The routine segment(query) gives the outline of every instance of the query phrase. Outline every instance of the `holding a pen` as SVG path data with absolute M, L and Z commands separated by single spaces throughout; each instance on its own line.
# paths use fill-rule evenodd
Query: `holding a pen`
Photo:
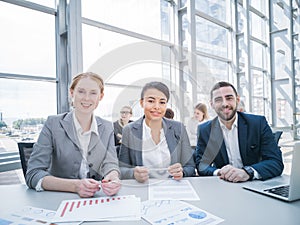
M 190 145 L 186 130 L 183 124 L 177 121 L 164 118 L 170 94 L 168 88 L 164 83 L 155 81 L 146 84 L 143 88 L 141 93 L 140 104 L 144 111 L 144 116 L 136 121 L 129 124 L 123 128 L 122 139 L 122 143 L 120 149 L 119 162 L 121 173 L 121 179 L 135 179 L 140 182 L 146 182 L 150 177 L 159 178 L 166 178 L 171 177 L 174 179 L 179 180 L 186 176 L 193 176 L 195 172 L 195 164 L 193 158 L 193 151 Z

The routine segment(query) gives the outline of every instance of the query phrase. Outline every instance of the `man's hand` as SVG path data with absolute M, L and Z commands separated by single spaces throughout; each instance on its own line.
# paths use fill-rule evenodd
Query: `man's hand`
M 227 166 L 222 167 L 218 173 L 218 175 L 221 179 L 232 182 L 236 183 L 237 182 L 243 182 L 248 180 L 249 179 L 249 175 L 242 169 L 239 169 L 234 167 L 230 165 L 225 165 Z

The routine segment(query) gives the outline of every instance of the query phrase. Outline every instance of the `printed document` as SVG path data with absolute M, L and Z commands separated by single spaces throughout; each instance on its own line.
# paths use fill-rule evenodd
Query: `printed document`
M 170 180 L 158 180 L 152 181 L 149 185 L 149 200 L 200 200 L 199 197 L 190 182 L 191 181 L 185 180 L 181 180 L 177 181 L 168 179 Z
M 176 200 L 159 200 L 153 201 L 150 200 L 142 202 L 142 218 L 152 224 L 167 225 L 171 224 L 174 225 L 215 225 L 220 223 L 224 221 L 224 219 L 218 217 L 211 214 L 210 213 L 185 202 Z
M 60 222 L 83 221 L 112 221 L 135 220 L 140 220 L 141 218 L 140 212 L 141 206 L 141 200 L 133 195 L 128 195 L 126 196 L 103 197 L 99 198 L 86 198 L 82 199 L 66 200 L 62 201 L 54 217 L 53 222 Z

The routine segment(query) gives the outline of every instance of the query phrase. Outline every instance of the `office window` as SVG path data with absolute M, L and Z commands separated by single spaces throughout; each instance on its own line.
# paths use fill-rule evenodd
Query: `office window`
M 251 6 L 265 15 L 266 15 L 267 9 L 268 4 L 267 1 L 255 0 L 250 0 L 249 3 L 250 7 Z
M 46 76 L 56 78 L 55 28 L 55 20 L 54 16 L 22 7 L 16 6 L 8 3 L 0 2 L 0 27 L 1 33 L 0 50 L 0 72 L 4 73 L 8 73 L 28 75 Z
M 239 72 L 244 72 L 245 70 L 245 60 L 247 59 L 246 48 L 246 44 L 244 42 L 244 37 L 245 36 L 241 35 L 237 37 L 238 39 L 237 38 L 238 48 L 238 53 L 239 57 L 238 58 Z
M 291 59 L 290 55 L 291 51 L 289 45 L 290 44 L 285 42 L 286 38 L 288 38 L 288 34 L 286 31 L 282 31 L 275 34 L 272 37 L 275 55 L 274 56 L 274 65 L 275 69 L 274 71 L 275 79 L 280 79 L 289 78 L 291 75 L 291 67 L 290 63 Z
M 230 0 L 218 0 L 214 1 L 204 0 L 196 0 L 195 2 L 195 6 L 196 10 L 198 10 L 210 16 L 223 22 L 230 23 L 230 11 L 226 9 L 229 8 L 230 8 Z
M 213 59 L 211 59 L 207 57 L 197 56 L 197 77 L 198 81 L 201 86 L 203 85 L 208 87 L 211 88 L 214 83 L 218 81 L 225 80 L 229 80 L 229 65 L 228 63 Z M 208 83 L 203 81 L 205 80 L 210 80 L 210 82 Z
M 266 21 L 262 18 L 254 13 L 251 12 L 249 13 L 250 17 L 250 35 L 259 39 L 265 42 L 266 42 Z
M 91 0 L 87 1 L 82 1 L 82 17 L 83 17 L 124 29 L 156 38 L 160 40 L 163 36 L 169 40 L 169 34 L 165 34 L 170 30 L 162 30 L 162 23 L 165 24 L 169 20 L 168 16 L 168 5 L 164 3 L 165 1 L 142 0 L 144 1 L 136 0 L 123 1 L 115 0 Z M 161 16 L 162 6 L 163 8 L 163 19 Z
M 288 1 L 280 0 L 276 1 L 271 1 L 271 5 L 270 6 L 273 11 L 273 18 L 271 18 L 272 24 L 271 22 L 272 26 L 271 29 L 274 30 L 280 30 L 289 27 L 290 22 L 289 19 L 288 14 L 287 12 L 288 8 L 285 8 L 289 5 Z
M 197 50 L 203 52 L 208 53 L 226 58 L 228 58 L 229 57 L 228 52 L 228 31 L 224 28 L 206 20 L 202 18 L 198 17 L 196 17 L 196 46 Z
M 254 41 L 250 41 L 250 49 L 251 65 L 257 67 L 262 68 L 266 68 L 265 49 L 266 48 L 262 45 Z
M 48 115 L 56 115 L 56 83 L 35 81 L 20 80 L 8 79 L 1 79 L 0 86 L 0 110 L 2 114 L 3 119 L 8 126 L 14 131 L 13 123 L 19 120 L 23 120 L 33 118 L 42 118 L 46 119 Z

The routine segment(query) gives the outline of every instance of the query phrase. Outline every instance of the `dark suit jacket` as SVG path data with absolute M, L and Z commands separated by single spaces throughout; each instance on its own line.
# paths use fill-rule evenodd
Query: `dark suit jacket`
M 186 130 L 183 124 L 177 121 L 172 120 L 163 118 L 163 127 L 171 157 L 171 165 L 178 162 L 182 164 L 184 176 L 193 176 L 195 172 L 195 165 L 193 157 L 193 151 L 190 145 Z M 138 120 L 127 125 L 123 128 L 122 141 L 119 158 L 121 174 L 121 179 L 133 179 L 133 171 L 135 166 L 143 166 L 142 153 L 143 118 L 143 117 Z
M 238 129 L 239 147 L 242 161 L 244 166 L 252 166 L 261 176 L 263 181 L 264 180 L 281 175 L 284 167 L 281 152 L 277 144 L 274 139 L 273 133 L 264 116 L 248 114 L 238 112 Z M 221 168 L 229 163 L 229 161 L 221 128 L 217 117 L 212 120 L 198 126 L 198 137 L 197 146 L 195 152 L 195 157 L 196 165 L 199 175 L 213 175 L 213 173 L 217 168 Z

